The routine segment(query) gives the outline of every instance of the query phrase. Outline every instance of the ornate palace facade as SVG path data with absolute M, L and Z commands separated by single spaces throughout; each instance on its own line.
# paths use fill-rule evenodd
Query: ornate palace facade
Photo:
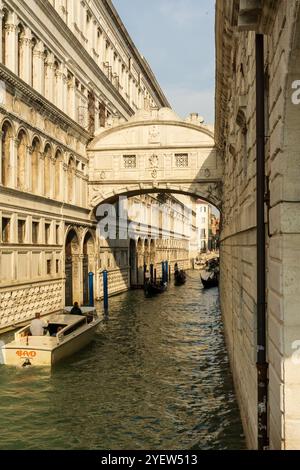
M 127 288 L 129 275 L 129 244 L 113 248 L 101 247 L 96 235 L 96 220 L 89 206 L 88 178 L 89 166 L 87 146 L 97 131 L 111 126 L 117 122 L 125 122 L 139 110 L 166 107 L 168 103 L 146 61 L 138 52 L 110 1 L 36 0 L 1 0 L 0 99 L 1 148 L 0 189 L 0 329 L 19 323 L 40 311 L 44 314 L 62 308 L 66 299 L 87 302 L 87 275 L 90 270 L 96 274 L 96 296 L 101 296 L 100 272 L 106 259 L 111 256 L 123 262 L 112 261 L 108 269 L 119 269 L 128 272 L 123 284 L 116 275 L 118 287 L 113 288 L 114 292 Z M 180 258 L 188 260 L 188 242 L 183 240 L 181 248 L 184 252 Z

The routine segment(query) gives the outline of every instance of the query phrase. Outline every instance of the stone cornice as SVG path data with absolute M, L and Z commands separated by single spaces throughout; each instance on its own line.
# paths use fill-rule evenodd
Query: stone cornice
M 72 216 L 68 216 L 62 213 L 63 209 L 68 209 L 72 210 L 76 209 L 77 212 L 82 214 L 83 220 L 90 213 L 89 209 L 73 204 L 71 204 L 35 194 L 24 191 L 24 192 L 17 189 L 0 185 L 2 197 L 2 206 L 6 208 L 10 208 L 15 211 L 16 206 L 12 203 L 7 203 L 6 200 L 5 195 L 10 196 L 15 196 L 19 198 L 21 197 L 24 201 L 29 201 L 44 204 L 48 204 L 52 207 L 49 207 L 49 212 L 43 210 L 35 209 L 36 213 L 40 212 L 46 215 L 53 217 L 61 216 L 65 219 L 72 219 Z M 24 212 L 32 212 L 32 210 L 23 206 L 20 210 Z M 55 210 L 60 211 L 55 214 Z M 80 215 L 77 217 L 80 218 Z
M 0 64 L 0 78 L 11 88 L 14 93 L 30 106 L 31 106 L 39 112 L 47 116 L 47 118 L 56 124 L 59 124 L 62 129 L 67 132 L 71 129 L 78 135 L 78 134 L 88 142 L 93 136 L 80 126 L 67 115 L 54 105 L 51 103 L 39 93 L 31 87 L 2 64 Z

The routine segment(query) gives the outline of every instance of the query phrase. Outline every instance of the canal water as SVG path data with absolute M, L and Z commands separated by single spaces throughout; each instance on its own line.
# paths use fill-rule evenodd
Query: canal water
M 132 291 L 110 299 L 110 317 L 99 329 L 95 341 L 86 348 L 52 369 L 32 368 L 19 369 L 0 366 L 0 449 L 70 449 L 145 450 L 176 449 L 180 450 L 215 449 L 244 449 L 245 445 L 226 352 L 217 289 L 202 291 L 199 272 L 189 272 L 186 286 L 178 287 L 171 286 L 167 292 L 156 298 L 145 299 L 142 291 Z

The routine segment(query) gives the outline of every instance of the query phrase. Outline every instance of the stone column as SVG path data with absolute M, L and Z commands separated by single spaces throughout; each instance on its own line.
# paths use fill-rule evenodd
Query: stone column
M 54 98 L 54 55 L 53 53 L 49 53 L 47 58 L 46 61 L 46 65 L 45 70 L 46 68 L 45 79 L 45 97 L 51 102 L 53 102 Z
M 1 0 L 0 1 L 0 39 L 1 37 L 0 46 L 0 62 L 2 63 L 3 48 L 2 35 L 3 34 L 2 27 L 2 23 L 4 15 L 3 6 L 3 4 Z
M 63 92 L 62 103 L 62 109 L 67 115 L 68 111 L 68 81 L 67 74 L 68 74 L 66 66 L 64 64 L 61 66 L 62 70 L 62 88 Z
M 44 45 L 42 41 L 38 41 L 34 47 L 32 55 L 33 65 L 33 70 L 32 85 L 35 90 L 44 95 L 45 93 L 45 74 L 44 51 Z
M 19 43 L 21 57 L 19 75 L 24 81 L 30 85 L 32 84 L 32 34 L 30 28 L 25 28 L 24 34 Z
M 9 13 L 7 23 L 5 27 L 6 52 L 5 63 L 8 68 L 17 75 L 18 63 L 18 19 L 17 15 L 13 12 Z
M 56 72 L 56 77 L 54 77 L 54 82 L 56 86 L 54 88 L 54 95 L 55 97 L 56 105 L 59 109 L 63 110 L 64 104 L 64 66 L 61 64 Z
M 70 117 L 74 120 L 76 120 L 76 92 L 75 77 L 72 76 L 72 78 L 68 80 L 68 113 Z

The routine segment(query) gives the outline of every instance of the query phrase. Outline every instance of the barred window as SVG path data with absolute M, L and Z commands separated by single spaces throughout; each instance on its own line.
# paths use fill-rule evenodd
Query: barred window
M 175 154 L 176 167 L 181 168 L 187 168 L 189 164 L 188 158 L 188 154 Z
M 134 155 L 125 155 L 123 156 L 124 164 L 124 168 L 129 169 L 136 168 L 136 156 Z

